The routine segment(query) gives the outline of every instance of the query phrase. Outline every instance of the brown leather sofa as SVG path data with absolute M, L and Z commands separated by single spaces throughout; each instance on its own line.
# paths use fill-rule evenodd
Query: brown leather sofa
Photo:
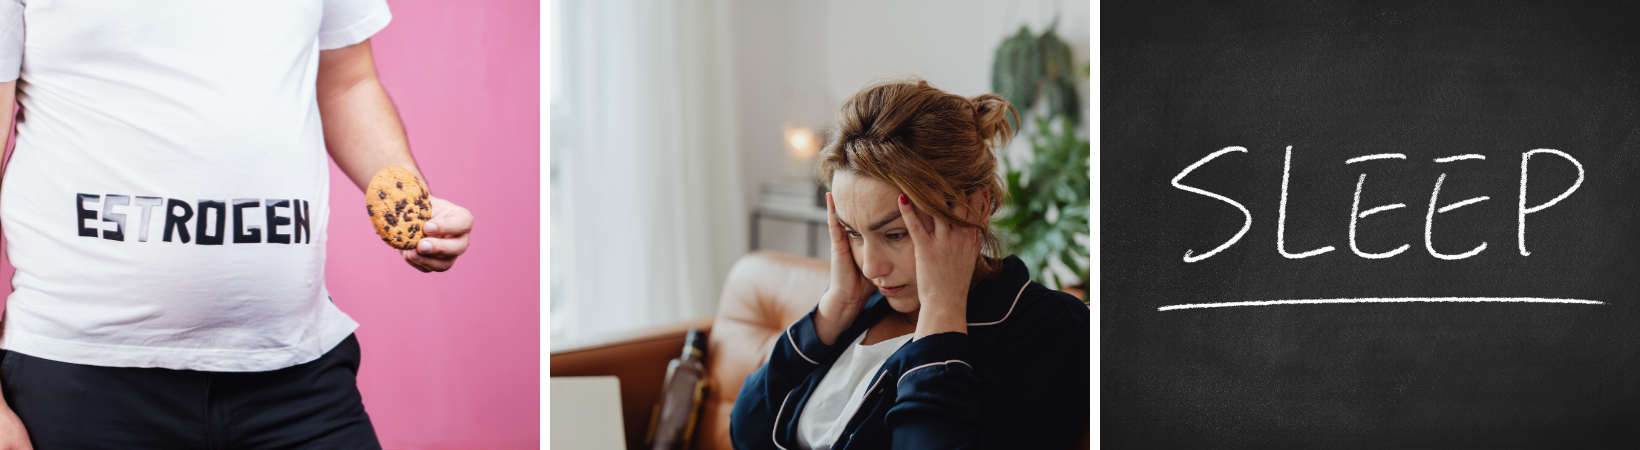
M 729 415 L 745 377 L 763 364 L 784 329 L 814 307 L 828 283 L 829 265 L 825 260 L 763 250 L 746 255 L 733 266 L 725 284 L 717 316 L 618 335 L 578 341 L 555 342 L 550 353 L 550 376 L 586 376 L 613 375 L 619 377 L 627 448 L 641 448 L 668 361 L 680 355 L 686 331 L 693 327 L 708 332 L 707 370 L 710 381 L 692 447 L 698 450 L 730 450 Z M 1074 448 L 1089 448 L 1089 433 L 1085 430 L 1082 440 Z

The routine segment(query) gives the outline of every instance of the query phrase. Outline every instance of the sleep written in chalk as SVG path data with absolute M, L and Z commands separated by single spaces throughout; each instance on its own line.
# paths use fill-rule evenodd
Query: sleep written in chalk
M 1526 244 L 1527 216 L 1555 205 L 1575 192 L 1584 181 L 1585 171 L 1581 163 L 1571 155 L 1555 149 L 1535 149 L 1521 153 L 1517 214 L 1517 247 L 1521 256 L 1531 256 Z M 1528 168 L 1536 155 L 1555 156 L 1569 162 L 1577 171 L 1576 180 L 1553 199 L 1537 205 L 1527 206 Z M 1201 262 L 1234 245 L 1252 228 L 1252 212 L 1240 202 L 1216 193 L 1183 184 L 1184 178 L 1215 159 L 1233 152 L 1248 153 L 1248 148 L 1237 146 L 1229 146 L 1207 155 L 1184 169 L 1172 178 L 1172 185 L 1179 189 L 1213 198 L 1237 208 L 1244 215 L 1244 224 L 1233 237 L 1209 251 L 1198 255 L 1193 248 L 1186 251 L 1182 260 L 1187 263 Z M 1423 242 L 1425 250 L 1432 256 L 1445 260 L 1457 260 L 1475 256 L 1486 249 L 1487 243 L 1483 242 L 1467 251 L 1451 253 L 1436 249 L 1433 238 L 1433 225 L 1437 214 L 1446 213 L 1462 207 L 1490 200 L 1489 195 L 1445 203 L 1440 198 L 1441 186 L 1447 182 L 1447 173 L 1442 173 L 1434 182 L 1425 213 Z M 1348 242 L 1353 253 L 1366 259 L 1385 259 L 1401 254 L 1410 248 L 1410 244 L 1404 244 L 1394 249 L 1381 252 L 1371 252 L 1361 249 L 1355 237 L 1362 220 L 1372 215 L 1406 207 L 1405 203 L 1373 206 L 1362 212 L 1360 202 L 1362 190 L 1366 187 L 1367 173 L 1362 173 L 1357 181 L 1349 223 Z M 1277 225 L 1277 251 L 1288 259 L 1308 258 L 1337 250 L 1333 245 L 1300 252 L 1288 252 L 1285 242 L 1288 197 L 1293 151 L 1293 146 L 1287 146 L 1284 160 Z M 1346 160 L 1343 164 L 1356 164 L 1379 160 L 1406 160 L 1407 156 L 1400 153 L 1367 154 Z M 1433 159 L 1432 164 L 1445 164 L 1485 160 L 1485 156 L 1477 154 L 1460 154 Z

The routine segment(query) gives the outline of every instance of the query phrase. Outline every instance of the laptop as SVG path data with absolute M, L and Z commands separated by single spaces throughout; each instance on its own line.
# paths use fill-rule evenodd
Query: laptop
M 619 379 L 613 376 L 595 376 L 591 377 L 549 377 L 550 401 L 549 411 L 550 417 L 549 441 L 552 449 L 625 450 Z

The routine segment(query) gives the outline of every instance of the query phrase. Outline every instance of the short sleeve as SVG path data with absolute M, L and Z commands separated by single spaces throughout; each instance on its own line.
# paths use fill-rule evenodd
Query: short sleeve
M 330 50 L 358 44 L 383 29 L 391 21 L 391 14 L 385 0 L 324 0 L 323 14 L 318 35 L 320 50 Z
M 24 6 L 17 0 L 0 0 L 0 82 L 7 82 L 19 79 L 25 42 Z

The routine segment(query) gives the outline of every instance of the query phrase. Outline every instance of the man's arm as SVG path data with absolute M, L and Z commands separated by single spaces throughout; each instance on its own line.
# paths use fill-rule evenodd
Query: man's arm
M 402 166 L 427 182 L 413 159 L 399 115 L 377 78 L 369 40 L 355 45 L 321 52 L 317 78 L 317 99 L 324 130 L 324 139 L 330 155 L 344 173 L 363 191 L 377 172 L 388 165 Z M 471 213 L 434 195 L 430 197 L 433 216 L 423 228 L 426 236 L 415 250 L 403 250 L 406 261 L 423 272 L 447 270 L 467 248 L 472 219 Z M 436 192 L 429 182 L 428 192 Z
M 16 106 L 16 92 L 17 80 L 13 80 L 5 83 L 0 83 L 0 105 L 3 105 L 3 113 L 0 113 L 0 130 L 4 130 L 6 134 L 6 138 L 0 138 L 0 152 L 10 145 L 10 133 L 14 124 L 14 114 Z
M 4 399 L 0 396 L 0 450 L 28 449 L 32 448 L 23 425 Z M 0 108 L 4 109 L 0 116 L 0 130 L 4 130 L 6 137 L 0 140 L 0 152 L 9 144 L 10 132 L 14 123 L 15 99 L 17 81 L 0 83 Z

